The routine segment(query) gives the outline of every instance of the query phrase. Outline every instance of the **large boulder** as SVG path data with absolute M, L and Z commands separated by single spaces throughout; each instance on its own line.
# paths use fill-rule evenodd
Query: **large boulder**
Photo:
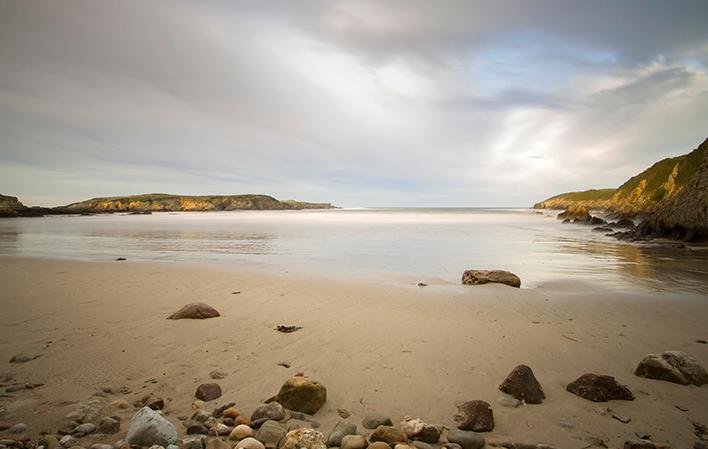
M 284 407 L 288 409 L 312 415 L 316 413 L 326 402 L 327 392 L 324 385 L 305 376 L 295 376 L 287 380 L 281 388 L 277 395 L 272 399 L 279 403 Z
M 635 371 L 635 375 L 642 377 L 662 380 L 685 385 L 692 384 L 699 386 L 708 383 L 708 375 L 705 369 L 696 359 L 681 351 L 665 351 L 660 354 L 649 354 L 640 362 Z
M 634 400 L 634 396 L 630 390 L 625 386 L 620 384 L 612 376 L 589 373 L 579 376 L 579 378 L 567 385 L 566 390 L 585 399 L 595 402 L 605 402 L 609 400 Z
M 481 400 L 474 400 L 458 405 L 458 413 L 453 417 L 457 424 L 457 428 L 461 430 L 469 430 L 477 432 L 483 432 L 492 431 L 495 425 L 493 416 L 493 412 L 490 404 Z
M 280 449 L 327 449 L 324 435 L 319 431 L 309 428 L 301 428 L 299 429 L 293 430 L 287 433 L 280 445 Z
M 131 444 L 148 447 L 153 445 L 166 446 L 177 442 L 177 432 L 174 425 L 168 421 L 158 413 L 148 407 L 142 407 L 132 418 L 129 425 L 127 435 L 127 441 Z
M 545 394 L 541 386 L 530 367 L 523 365 L 519 365 L 513 369 L 499 387 L 501 391 L 510 395 L 520 401 L 531 404 L 540 404 L 545 398 Z
M 219 312 L 209 305 L 198 302 L 196 303 L 191 303 L 186 305 L 179 310 L 168 317 L 168 319 L 174 320 L 183 319 L 204 319 L 218 317 L 220 316 Z
M 520 287 L 521 281 L 519 277 L 513 273 L 501 270 L 467 270 L 463 273 L 462 280 L 462 284 L 469 285 L 478 285 L 490 283 L 499 283 L 518 288 Z

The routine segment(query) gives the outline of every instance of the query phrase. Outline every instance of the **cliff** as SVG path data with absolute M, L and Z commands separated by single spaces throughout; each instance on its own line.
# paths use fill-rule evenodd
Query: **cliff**
M 602 209 L 626 216 L 655 212 L 659 205 L 675 197 L 693 177 L 703 160 L 708 148 L 708 138 L 701 145 L 689 153 L 681 156 L 665 159 L 656 163 L 641 173 L 631 178 L 616 189 L 589 190 L 582 192 L 571 192 L 557 195 L 535 204 L 533 208 L 566 209 L 571 205 L 581 206 L 590 209 Z
M 0 216 L 18 216 L 21 210 L 25 209 L 25 206 L 19 201 L 17 197 L 2 195 L 0 193 Z

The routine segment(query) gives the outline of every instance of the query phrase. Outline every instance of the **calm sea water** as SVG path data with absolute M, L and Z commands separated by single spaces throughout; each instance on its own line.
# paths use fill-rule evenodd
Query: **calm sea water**
M 111 215 L 0 219 L 0 254 L 96 260 L 112 260 L 117 257 L 143 261 L 166 261 L 209 262 L 293 272 L 304 271 L 323 275 L 412 279 L 436 279 L 458 283 L 464 268 L 497 268 L 513 271 L 521 277 L 525 287 L 534 287 L 546 281 L 580 279 L 625 288 L 643 288 L 708 292 L 708 247 L 670 243 L 622 243 L 586 226 L 563 224 L 554 218 L 555 212 L 536 213 L 527 209 L 402 209 L 345 209 L 318 211 L 255 211 L 180 213 L 157 213 L 147 216 Z

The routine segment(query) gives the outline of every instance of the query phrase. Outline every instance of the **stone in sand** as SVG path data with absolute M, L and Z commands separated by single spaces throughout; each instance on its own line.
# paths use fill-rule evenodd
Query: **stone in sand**
M 215 434 L 219 436 L 222 436 L 229 435 L 233 429 L 233 427 L 231 427 L 225 424 L 217 422 L 218 423 L 213 424 L 210 429 L 210 434 Z
M 305 413 L 310 415 L 314 414 L 326 403 L 327 393 L 325 386 L 320 383 L 305 376 L 295 376 L 286 381 L 274 399 L 284 407 L 288 409 Z
M 110 417 L 103 417 L 100 422 L 98 426 L 98 432 L 102 434 L 113 434 L 117 433 L 120 429 L 120 421 L 114 418 Z
M 240 441 L 234 445 L 233 449 L 265 449 L 265 445 L 256 439 L 251 437 L 247 437 Z
M 84 435 L 92 434 L 93 433 L 97 430 L 97 426 L 95 424 L 89 423 L 84 423 L 75 427 L 72 433 L 75 435 L 79 434 Z
M 541 386 L 530 367 L 523 365 L 519 365 L 513 369 L 499 387 L 499 390 L 510 395 L 518 400 L 531 404 L 541 404 L 545 398 L 545 394 Z
M 376 441 L 378 442 L 373 442 L 367 446 L 367 449 L 392 449 L 390 445 L 382 441 Z
M 280 445 L 280 449 L 327 449 L 324 435 L 320 432 L 316 430 L 307 428 L 301 428 L 288 432 Z
M 567 385 L 567 391 L 588 400 L 595 402 L 604 402 L 610 400 L 635 400 L 632 392 L 625 386 L 618 383 L 613 376 L 588 373 L 581 376 L 571 383 Z
M 426 423 L 421 418 L 407 418 L 399 423 L 399 428 L 405 433 L 408 438 L 423 441 L 427 443 L 437 443 L 441 434 L 441 430 L 439 427 Z
M 40 355 L 42 354 L 26 353 L 18 353 L 10 359 L 9 363 L 25 363 L 36 359 L 42 356 Z
M 249 426 L 241 424 L 236 426 L 230 434 L 229 439 L 235 441 L 239 441 L 254 436 L 254 431 Z
M 639 439 L 637 440 L 626 440 L 623 446 L 623 449 L 656 449 L 656 445 L 652 441 L 648 440 Z
M 220 414 L 224 417 L 235 419 L 237 417 L 241 415 L 240 411 L 236 408 L 232 406 L 227 408 Z
M 64 448 L 68 448 L 79 445 L 79 443 L 77 439 L 70 435 L 64 435 L 59 441 L 60 445 L 64 447 Z
M 366 449 L 367 445 L 366 438 L 361 435 L 347 435 L 343 437 L 340 445 L 340 449 Z
M 206 443 L 207 437 L 203 435 L 197 436 L 190 436 L 183 439 L 182 442 L 183 449 L 204 449 Z
M 26 424 L 22 423 L 18 423 L 11 426 L 8 430 L 8 432 L 14 434 L 20 434 L 25 432 L 28 430 L 28 426 Z
M 179 310 L 168 317 L 168 319 L 176 320 L 181 319 L 205 319 L 219 317 L 220 315 L 218 311 L 212 307 L 206 304 L 197 302 L 198 303 L 191 303 L 186 305 Z
M 478 400 L 472 400 L 464 403 L 458 406 L 458 413 L 454 416 L 458 429 L 463 430 L 469 430 L 477 432 L 484 432 L 493 430 L 494 424 L 493 412 L 490 404 L 484 401 Z
M 88 448 L 91 449 L 114 449 L 113 445 L 109 444 L 101 443 L 94 443 Z
M 133 417 L 130 422 L 127 434 L 127 441 L 131 444 L 142 446 L 146 446 L 159 445 L 164 446 L 177 442 L 177 433 L 173 424 L 168 421 L 158 413 L 148 407 L 142 407 Z
M 404 443 L 408 442 L 408 438 L 405 433 L 401 430 L 390 426 L 380 426 L 369 436 L 369 441 L 374 442 L 378 441 L 382 441 L 390 445 L 394 446 L 398 443 Z
M 640 362 L 635 371 L 635 375 L 642 377 L 662 380 L 685 385 L 692 384 L 699 386 L 708 383 L 708 375 L 704 367 L 694 358 L 682 351 L 665 351 L 660 354 L 649 354 Z
M 280 441 L 287 433 L 287 429 L 281 424 L 276 421 L 269 420 L 263 423 L 256 434 L 255 438 L 264 444 L 266 448 L 273 448 L 277 447 Z
M 350 422 L 344 421 L 339 421 L 336 425 L 334 429 L 329 436 L 327 442 L 327 446 L 340 446 L 343 438 L 348 435 L 355 435 L 357 432 L 357 428 L 356 424 Z
M 513 273 L 501 270 L 467 270 L 463 273 L 462 280 L 462 284 L 469 285 L 478 285 L 490 283 L 499 283 L 518 288 L 520 287 L 521 281 L 519 277 Z
M 447 434 L 447 438 L 449 442 L 458 444 L 464 449 L 479 449 L 483 447 L 485 443 L 485 438 L 481 435 L 475 432 L 455 429 L 450 429 Z
M 520 406 L 522 402 L 512 397 L 506 395 L 502 395 L 497 398 L 497 403 L 502 406 L 512 408 L 516 408 Z
M 46 449 L 55 449 L 61 447 L 59 440 L 55 436 L 51 435 L 43 435 L 38 442 L 38 446 L 42 446 Z
M 419 440 L 415 440 L 412 442 L 412 446 L 416 449 L 433 449 L 433 447 L 429 444 L 425 442 Z
M 228 444 L 220 438 L 216 437 L 209 439 L 206 445 L 206 449 L 230 449 L 230 445 Z
M 278 402 L 272 402 L 265 405 L 260 406 L 252 413 L 251 417 L 251 421 L 255 421 L 263 419 L 266 419 L 279 421 L 285 418 L 286 414 L 284 409 L 282 405 Z
M 208 383 L 199 385 L 195 393 L 195 397 L 200 400 L 207 402 L 218 398 L 222 395 L 222 391 L 219 385 L 215 383 Z
M 392 422 L 391 418 L 386 416 L 380 415 L 368 415 L 362 420 L 362 424 L 364 428 L 369 429 L 375 429 L 380 426 L 392 426 Z

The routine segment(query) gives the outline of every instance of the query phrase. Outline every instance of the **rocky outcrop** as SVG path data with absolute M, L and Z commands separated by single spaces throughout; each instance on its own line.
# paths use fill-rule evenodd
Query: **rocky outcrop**
M 499 283 L 518 288 L 520 287 L 521 281 L 519 277 L 513 273 L 502 270 L 467 270 L 463 273 L 462 280 L 462 284 L 469 285 L 480 285 L 490 283 Z
M 685 385 L 692 384 L 697 386 L 701 386 L 708 383 L 708 375 L 704 367 L 694 358 L 682 351 L 665 351 L 660 354 L 649 354 L 640 361 L 635 371 L 635 375 L 642 377 L 653 379 L 657 379 Z

